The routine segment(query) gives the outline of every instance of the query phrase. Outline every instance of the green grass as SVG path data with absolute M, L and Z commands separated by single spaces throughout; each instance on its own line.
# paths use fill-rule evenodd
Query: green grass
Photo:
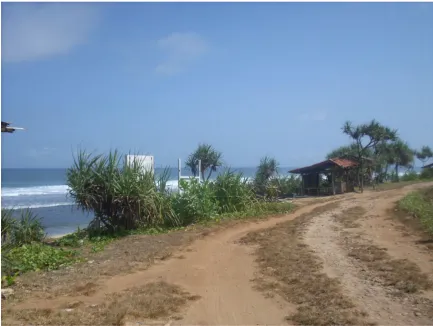
M 56 248 L 43 243 L 31 243 L 10 249 L 2 253 L 8 261 L 7 265 L 2 267 L 3 271 L 2 280 L 3 285 L 12 285 L 16 276 L 29 271 L 52 270 L 74 263 L 81 260 L 79 252 L 72 250 L 65 250 L 61 248 Z
M 433 187 L 418 191 L 411 192 L 401 200 L 398 203 L 398 208 L 405 211 L 413 216 L 419 220 L 422 226 L 429 234 L 433 235 Z

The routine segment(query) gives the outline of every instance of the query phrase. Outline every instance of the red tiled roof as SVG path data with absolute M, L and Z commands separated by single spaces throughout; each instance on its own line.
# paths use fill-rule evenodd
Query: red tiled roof
M 359 164 L 356 161 L 344 158 L 332 158 L 329 160 L 333 162 L 337 165 L 343 168 L 347 168 L 356 166 Z

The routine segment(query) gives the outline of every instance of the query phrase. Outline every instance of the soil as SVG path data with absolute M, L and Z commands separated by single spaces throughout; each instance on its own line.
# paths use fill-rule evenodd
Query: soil
M 133 253 L 133 263 L 123 256 L 116 265 L 127 264 L 127 268 L 106 268 L 111 271 L 102 277 L 89 276 L 91 291 L 59 291 L 50 296 L 41 294 L 43 290 L 32 291 L 29 287 L 19 302 L 6 300 L 2 306 L 3 323 L 10 324 L 31 320 L 29 314 L 49 310 L 57 311 L 74 302 L 79 302 L 85 307 L 103 306 L 109 297 L 118 296 L 135 288 L 142 288 L 149 284 L 168 284 L 167 288 L 176 287 L 195 299 L 182 302 L 182 309 L 170 309 L 177 314 L 166 313 L 144 320 L 138 315 L 130 312 L 126 309 L 117 324 L 157 323 L 207 325 L 252 325 L 302 323 L 304 319 L 291 318 L 310 302 L 301 303 L 289 293 L 280 290 L 288 278 L 271 277 L 278 274 L 277 268 L 284 268 L 290 274 L 290 261 L 285 262 L 284 257 L 290 258 L 290 251 L 277 262 L 271 259 L 264 266 L 264 242 L 272 250 L 272 241 L 296 236 L 296 241 L 287 245 L 287 250 L 295 251 L 291 245 L 303 248 L 299 253 L 307 255 L 316 269 L 320 280 L 332 283 L 332 295 L 338 296 L 357 319 L 347 319 L 347 323 L 382 324 L 433 324 L 433 293 L 429 285 L 433 280 L 433 253 L 410 230 L 402 229 L 402 224 L 391 216 L 396 201 L 409 192 L 422 187 L 433 186 L 431 182 L 389 190 L 337 196 L 324 200 L 305 199 L 297 201 L 299 207 L 294 213 L 261 221 L 234 223 L 230 227 L 210 229 L 204 234 L 196 231 L 185 236 L 172 235 L 163 239 L 176 238 L 176 246 L 170 245 L 170 253 L 155 259 L 156 251 L 152 254 L 152 259 L 129 248 L 124 251 Z M 377 264 L 355 256 L 355 249 L 367 244 L 386 252 L 386 257 L 381 256 Z M 410 271 L 415 270 L 418 276 L 407 293 L 389 280 L 401 277 L 406 283 L 406 269 L 397 274 L 400 265 L 394 262 L 404 261 L 410 265 L 402 264 Z M 346 210 L 354 206 L 364 207 L 365 214 L 360 213 L 355 225 L 340 222 L 338 217 Z M 143 251 L 160 243 L 157 235 L 151 238 L 134 237 L 134 245 Z M 327 319 L 320 320 L 320 310 L 310 322 L 320 324 L 331 324 L 333 320 L 342 321 L 339 310 L 328 311 Z M 274 291 L 268 287 L 265 294 L 254 280 L 265 277 L 271 282 L 275 282 Z M 239 239 L 270 231 L 261 241 L 242 243 Z M 381 273 L 377 266 L 387 264 L 393 268 L 389 275 Z M 76 286 L 76 278 L 70 277 L 69 288 Z M 67 286 L 68 273 L 72 276 L 75 270 L 66 271 L 64 281 Z M 43 322 L 54 324 L 59 321 L 47 317 Z M 61 320 L 72 325 L 82 319 Z M 314 287 L 318 284 L 304 282 L 303 287 Z M 73 310 L 79 317 L 80 305 Z M 265 268 L 273 272 L 265 275 Z M 305 221 L 294 225 L 294 221 Z M 92 272 L 102 272 L 101 268 Z M 315 300 L 307 296 L 305 300 Z M 145 244 L 139 244 L 145 238 Z M 339 203 L 333 206 L 328 203 Z M 269 250 L 269 254 L 277 254 Z

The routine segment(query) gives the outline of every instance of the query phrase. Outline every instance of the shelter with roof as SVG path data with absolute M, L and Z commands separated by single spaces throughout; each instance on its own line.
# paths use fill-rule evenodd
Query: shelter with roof
M 302 177 L 301 195 L 311 195 L 315 196 L 322 195 L 332 195 L 339 194 L 351 191 L 354 191 L 354 174 L 349 172 L 357 168 L 359 164 L 357 160 L 353 158 L 348 158 L 336 157 L 308 166 L 289 171 L 289 173 L 296 174 L 300 174 Z
M 433 163 L 429 163 L 431 164 L 424 165 L 422 168 L 424 169 L 433 168 Z

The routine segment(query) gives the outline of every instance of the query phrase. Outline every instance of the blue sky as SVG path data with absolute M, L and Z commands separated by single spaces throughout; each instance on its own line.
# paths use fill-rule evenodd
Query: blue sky
M 184 158 L 201 142 L 208 142 L 223 152 L 225 161 L 232 166 L 256 166 L 263 155 L 275 156 L 282 166 L 298 166 L 322 160 L 327 152 L 350 141 L 340 130 L 345 119 L 361 124 L 374 118 L 400 131 L 400 136 L 414 147 L 433 144 L 433 3 L 116 3 L 45 3 L 2 3 L 2 120 L 27 128 L 24 132 L 2 135 L 2 167 L 68 167 L 72 161 L 72 152 L 79 147 L 103 153 L 115 147 L 124 152 L 133 151 L 143 154 L 153 154 L 157 165 L 176 166 L 178 157 Z

